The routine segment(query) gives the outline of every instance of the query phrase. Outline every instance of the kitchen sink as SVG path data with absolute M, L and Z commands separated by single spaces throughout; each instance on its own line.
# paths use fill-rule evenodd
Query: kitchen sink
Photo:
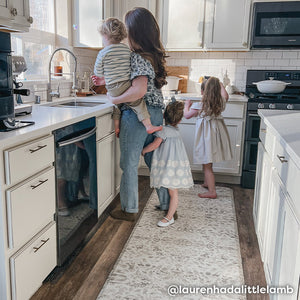
M 83 100 L 73 99 L 73 100 L 65 102 L 62 102 L 49 105 L 52 107 L 94 107 L 99 105 L 106 104 L 106 102 L 100 101 L 87 101 Z

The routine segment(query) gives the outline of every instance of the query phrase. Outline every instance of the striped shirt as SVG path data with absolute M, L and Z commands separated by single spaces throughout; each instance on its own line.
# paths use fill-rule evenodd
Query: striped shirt
M 105 81 L 106 85 L 107 85 L 123 81 L 130 80 L 131 71 L 130 66 L 130 49 L 124 44 L 120 43 L 118 44 L 112 44 L 99 51 L 95 64 L 94 69 L 94 74 L 99 77 L 105 77 Z

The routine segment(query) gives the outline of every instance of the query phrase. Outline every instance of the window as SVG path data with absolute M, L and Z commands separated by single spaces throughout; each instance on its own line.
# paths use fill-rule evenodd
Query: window
M 49 58 L 55 46 L 55 29 L 54 6 L 54 0 L 30 0 L 30 14 L 33 18 L 34 21 L 28 33 L 16 33 L 12 34 L 12 45 L 13 55 L 19 55 L 24 56 L 27 66 L 27 71 L 19 75 L 18 78 L 25 80 L 43 80 L 47 79 L 48 73 Z

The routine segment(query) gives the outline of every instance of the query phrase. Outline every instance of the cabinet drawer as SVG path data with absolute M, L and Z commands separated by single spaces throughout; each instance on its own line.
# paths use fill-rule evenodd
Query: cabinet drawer
M 45 172 L 11 189 L 6 192 L 7 214 L 8 226 L 8 243 L 10 249 L 22 245 L 54 219 L 53 218 L 55 211 L 55 178 L 54 169 L 53 167 Z
M 103 115 L 105 116 L 98 117 L 96 121 L 97 131 L 96 139 L 98 140 L 108 135 L 114 131 L 113 121 L 112 118 L 111 113 L 107 114 Z
M 15 300 L 29 299 L 40 286 L 45 278 L 52 270 L 56 265 L 56 223 L 52 222 L 37 236 L 14 255 L 10 259 L 11 281 L 12 299 Z
M 54 141 L 53 136 L 48 136 L 48 137 L 30 142 L 4 151 L 5 161 L 5 167 L 6 183 L 7 185 L 14 184 L 21 181 L 38 172 L 44 169 L 54 161 Z
M 244 104 L 239 104 L 227 102 L 226 107 L 224 111 L 222 114 L 224 118 L 240 118 L 240 119 L 244 118 Z
M 274 150 L 273 161 L 279 176 L 282 182 L 285 186 L 288 193 L 290 195 L 292 207 L 294 208 L 296 214 L 300 221 L 300 208 L 299 193 L 300 171 L 294 162 L 281 144 L 278 140 L 276 140 Z

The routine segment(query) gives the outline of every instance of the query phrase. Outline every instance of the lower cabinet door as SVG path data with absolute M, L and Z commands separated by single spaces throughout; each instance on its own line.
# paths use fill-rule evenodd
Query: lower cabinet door
M 56 265 L 57 260 L 56 241 L 56 223 L 53 221 L 36 237 L 22 248 L 14 255 L 10 259 L 11 279 L 12 299 L 15 300 L 29 299 L 41 285 L 43 281 Z
M 282 286 L 288 285 L 294 288 L 294 294 L 289 296 L 291 297 L 286 299 L 296 299 L 296 296 L 299 292 L 298 288 L 300 272 L 300 262 L 297 258 L 298 253 L 300 253 L 300 225 L 291 209 L 289 205 L 286 200 L 285 207 L 285 214 L 284 227 L 282 247 L 281 259 L 280 264 L 279 281 L 279 285 Z
M 115 138 L 114 133 L 107 137 L 97 142 L 97 169 L 98 191 L 98 216 L 100 216 L 105 209 L 111 202 L 114 196 L 114 179 L 115 175 L 114 160 L 115 142 Z

